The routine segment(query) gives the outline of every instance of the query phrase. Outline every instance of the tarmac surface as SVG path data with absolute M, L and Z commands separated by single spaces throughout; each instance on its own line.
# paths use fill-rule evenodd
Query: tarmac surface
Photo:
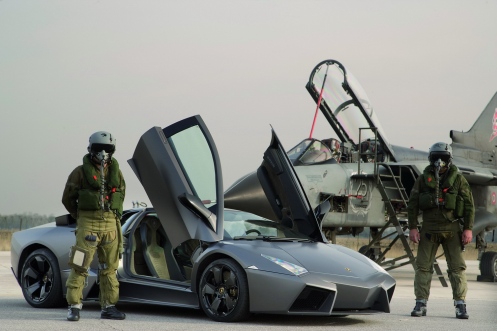
M 349 330 L 471 330 L 497 330 L 497 283 L 477 282 L 476 277 L 479 273 L 479 261 L 467 261 L 468 293 L 466 300 L 469 316 L 469 320 L 457 320 L 455 316 L 450 287 L 443 287 L 437 277 L 433 277 L 430 299 L 428 305 L 428 317 L 411 317 L 410 313 L 414 305 L 413 284 L 414 273 L 411 265 L 404 266 L 390 271 L 391 275 L 397 280 L 397 285 L 391 304 L 391 313 L 387 314 L 351 316 L 345 317 L 321 317 L 269 315 L 258 314 L 243 322 L 226 324 L 212 321 L 200 310 L 133 304 L 118 304 L 118 308 L 127 314 L 126 319 L 121 321 L 104 320 L 100 319 L 100 308 L 97 302 L 85 303 L 80 322 L 70 322 L 66 320 L 66 309 L 37 309 L 30 306 L 24 299 L 20 288 L 11 271 L 10 252 L 0 251 L 0 330 L 128 330 L 132 331 L 159 330 L 254 330 L 328 330 L 332 329 Z M 447 280 L 445 261 L 439 261 Z

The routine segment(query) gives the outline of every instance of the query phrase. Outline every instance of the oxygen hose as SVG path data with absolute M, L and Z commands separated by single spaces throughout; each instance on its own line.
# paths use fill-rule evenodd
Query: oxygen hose
M 101 208 L 104 212 L 105 208 L 105 196 L 104 198 L 105 190 L 105 180 L 104 171 L 105 163 L 105 159 L 103 159 L 101 160 L 100 171 L 101 182 L 100 193 L 100 200 Z
M 100 156 L 100 176 L 101 180 L 100 195 L 100 203 L 102 211 L 105 211 L 105 185 L 106 183 L 104 171 L 105 165 L 107 161 L 108 157 L 108 154 L 104 151 L 106 150 L 102 150 L 98 155 Z
M 441 166 L 441 159 L 439 159 L 434 163 L 435 167 L 435 173 L 436 183 L 435 198 L 435 202 L 436 206 L 439 206 L 439 199 L 440 181 L 440 177 L 439 173 Z

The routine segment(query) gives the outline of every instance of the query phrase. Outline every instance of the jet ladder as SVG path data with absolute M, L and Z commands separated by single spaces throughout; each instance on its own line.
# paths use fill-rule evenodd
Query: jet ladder
M 375 172 L 377 187 L 385 204 L 387 221 L 381 229 L 371 229 L 371 238 L 370 244 L 363 248 L 363 252 L 373 259 L 386 270 L 391 270 L 406 265 L 410 263 L 416 270 L 415 257 L 408 241 L 405 231 L 408 231 L 407 214 L 407 205 L 409 198 L 409 194 L 402 182 L 411 183 L 411 188 L 417 177 L 410 166 L 384 163 L 376 163 Z M 399 239 L 402 243 L 405 253 L 404 255 L 386 261 L 385 256 Z M 435 259 L 434 269 L 443 287 L 447 287 L 447 283 L 437 261 Z M 380 248 L 380 241 L 389 238 L 393 238 L 388 246 L 384 247 L 383 252 Z M 385 230 L 394 226 L 397 231 L 384 235 Z M 397 264 L 397 262 L 407 258 L 407 260 Z

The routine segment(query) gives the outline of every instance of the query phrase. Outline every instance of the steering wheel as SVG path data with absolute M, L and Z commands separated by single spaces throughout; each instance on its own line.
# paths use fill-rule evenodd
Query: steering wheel
M 251 233 L 258 233 L 256 234 L 261 235 L 261 232 L 256 229 L 250 229 L 245 232 L 247 235 Z

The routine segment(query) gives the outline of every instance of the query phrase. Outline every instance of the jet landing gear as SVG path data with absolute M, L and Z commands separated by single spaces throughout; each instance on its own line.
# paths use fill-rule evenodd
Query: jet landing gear
M 411 263 L 415 270 L 415 257 L 413 253 L 413 249 L 409 246 L 408 238 L 408 234 L 405 233 L 408 229 L 407 221 L 400 221 L 395 218 L 390 218 L 390 221 L 385 226 L 380 229 L 376 228 L 370 228 L 370 244 L 360 247 L 359 252 L 371 259 L 388 271 Z M 386 260 L 386 255 L 392 248 L 399 239 L 403 245 L 405 254 L 402 255 L 395 258 Z M 448 284 L 437 261 L 443 254 L 436 257 L 434 264 L 434 271 L 439 279 L 442 286 L 448 288 Z M 390 227 L 391 230 L 391 222 L 393 223 L 397 231 L 384 235 L 383 234 L 386 229 Z M 380 245 L 381 241 L 385 239 L 391 239 L 389 245 L 385 246 Z
M 485 230 L 476 235 L 476 245 L 478 249 L 478 260 L 480 260 L 480 264 L 479 266 L 481 274 L 477 276 L 477 281 L 488 282 L 497 282 L 497 252 L 491 251 L 486 251 L 487 245 L 485 238 Z

